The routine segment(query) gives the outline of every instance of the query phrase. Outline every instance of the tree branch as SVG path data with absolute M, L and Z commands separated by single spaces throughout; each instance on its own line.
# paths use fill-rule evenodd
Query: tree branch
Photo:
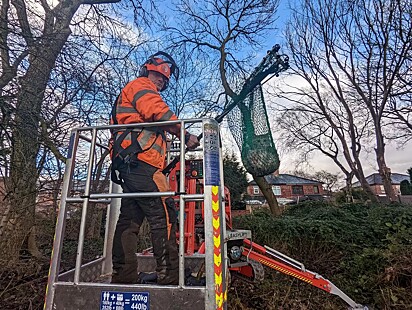
M 6 72 L 10 71 L 10 61 L 9 48 L 7 44 L 7 39 L 9 31 L 8 30 L 8 24 L 7 26 L 8 20 L 9 0 L 3 0 L 1 5 L 0 20 L 0 47 L 1 63 L 1 67 L 3 71 L 2 76 L 6 74 Z
M 22 0 L 11 0 L 12 3 L 16 10 L 19 22 L 21 27 L 22 35 L 27 44 L 28 48 L 30 48 L 33 44 L 33 37 L 28 19 L 25 2 Z

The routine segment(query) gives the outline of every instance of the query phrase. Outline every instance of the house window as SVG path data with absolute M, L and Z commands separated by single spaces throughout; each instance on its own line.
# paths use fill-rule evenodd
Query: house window
M 259 195 L 259 187 L 258 186 L 254 186 L 253 189 L 253 194 L 257 195 L 258 193 Z
M 275 196 L 281 196 L 281 186 L 274 186 L 273 184 L 272 189 L 272 190 Z
M 316 184 L 315 186 L 314 184 L 313 189 L 314 194 L 319 194 L 319 188 Z
M 385 193 L 385 190 L 383 185 L 380 185 L 380 191 L 381 193 Z
M 299 185 L 293 185 L 292 188 L 292 194 L 297 195 L 302 195 L 304 194 L 303 190 L 303 186 Z

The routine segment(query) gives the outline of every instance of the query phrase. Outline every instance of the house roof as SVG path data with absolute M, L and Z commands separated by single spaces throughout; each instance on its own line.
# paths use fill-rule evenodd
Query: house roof
M 271 175 L 265 176 L 265 178 L 269 184 L 274 185 L 305 185 L 318 184 L 322 184 L 322 182 L 314 180 L 304 178 L 287 174 L 280 174 L 276 176 L 272 174 Z M 248 185 L 255 185 L 256 183 L 255 181 L 251 181 Z
M 374 173 L 366 177 L 366 181 L 367 181 L 369 185 L 381 185 L 383 184 L 382 179 L 379 173 Z M 395 184 L 399 184 L 404 180 L 408 180 L 408 182 L 410 178 L 408 175 L 396 173 L 391 173 L 391 180 L 393 185 Z M 358 181 L 353 184 L 354 187 L 359 187 L 361 186 L 359 181 Z

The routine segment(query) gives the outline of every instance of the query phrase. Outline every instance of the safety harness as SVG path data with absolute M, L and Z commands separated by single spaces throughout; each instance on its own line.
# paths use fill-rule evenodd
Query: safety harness
M 142 148 L 138 141 L 139 135 L 143 132 L 144 128 L 136 132 L 133 128 L 127 128 L 123 131 L 119 136 L 119 131 L 111 130 L 113 142 L 112 147 L 112 155 L 111 178 L 112 182 L 120 185 L 124 183 L 118 172 L 120 166 L 125 164 L 130 167 L 131 166 L 136 166 L 138 162 L 137 155 L 144 152 L 148 150 L 152 147 L 156 140 L 160 132 L 156 131 L 156 137 L 151 145 L 145 149 Z M 116 99 L 112 107 L 111 116 L 113 126 L 118 124 L 116 110 L 118 102 L 120 98 L 121 94 L 119 94 Z M 131 144 L 127 147 L 123 149 L 122 144 L 123 140 L 130 134 L 131 136 Z

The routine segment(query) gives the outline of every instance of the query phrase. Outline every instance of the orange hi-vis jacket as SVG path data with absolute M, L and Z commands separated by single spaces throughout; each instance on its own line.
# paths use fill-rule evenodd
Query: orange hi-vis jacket
M 115 116 L 118 124 L 128 124 L 177 120 L 176 116 L 162 99 L 154 83 L 148 77 L 139 77 L 128 83 L 123 89 L 116 103 Z M 135 130 L 126 135 L 121 143 L 121 149 L 125 149 L 134 143 L 138 143 L 143 151 L 137 154 L 138 159 L 158 168 L 163 169 L 165 164 L 166 146 L 166 140 L 165 131 L 176 135 L 180 138 L 180 124 L 175 125 L 156 127 L 139 128 L 138 133 L 132 134 L 137 131 Z M 116 140 L 120 138 L 122 131 L 118 131 L 114 136 Z M 113 150 L 119 152 L 111 154 L 113 159 L 120 153 L 119 150 Z M 116 123 L 113 119 L 112 114 L 111 124 Z

